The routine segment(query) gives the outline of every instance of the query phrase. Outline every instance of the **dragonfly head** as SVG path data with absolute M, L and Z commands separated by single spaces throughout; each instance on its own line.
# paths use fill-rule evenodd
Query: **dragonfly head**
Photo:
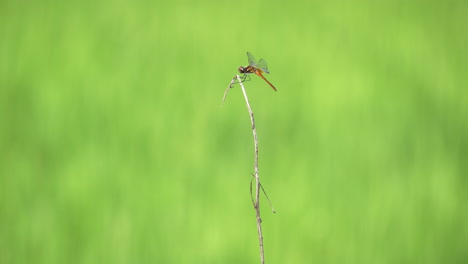
M 246 73 L 246 68 L 242 66 L 241 65 L 238 69 L 239 73 Z

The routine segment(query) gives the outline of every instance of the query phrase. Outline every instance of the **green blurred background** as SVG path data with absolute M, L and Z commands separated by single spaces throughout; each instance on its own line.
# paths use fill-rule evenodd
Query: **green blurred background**
M 246 85 L 256 119 L 260 150 L 260 176 L 278 214 L 272 214 L 262 196 L 266 263 L 468 263 L 467 163 L 468 153 L 467 31 L 468 1 L 170 1 L 1 1 L 0 11 L 0 263 L 259 263 L 255 215 L 250 199 L 249 184 L 253 167 L 253 143 L 248 114 L 239 86 L 230 91 L 225 106 L 221 107 L 222 94 L 239 66 L 247 64 L 246 50 L 268 61 L 271 74 L 266 77 L 278 88 L 277 94 L 255 75 Z

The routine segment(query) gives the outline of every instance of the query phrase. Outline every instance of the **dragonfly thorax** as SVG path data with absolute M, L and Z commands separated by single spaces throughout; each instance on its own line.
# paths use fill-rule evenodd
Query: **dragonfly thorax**
M 242 67 L 244 66 L 239 67 L 238 72 L 239 70 L 239 73 L 247 74 L 251 73 L 255 73 L 256 69 L 253 67 L 249 65 L 250 66 Z

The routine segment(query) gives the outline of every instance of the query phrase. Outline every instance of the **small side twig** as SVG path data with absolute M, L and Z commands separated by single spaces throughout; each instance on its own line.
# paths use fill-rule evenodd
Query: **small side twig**
M 231 81 L 229 85 L 226 89 L 223 97 L 222 104 L 223 105 L 227 96 L 227 95 L 229 91 L 233 86 L 236 80 L 236 76 L 238 76 L 237 74 Z
M 276 211 L 273 206 L 264 188 L 262 184 L 260 184 L 260 187 L 266 198 L 268 202 L 273 213 L 276 213 Z M 250 191 L 252 203 L 255 207 L 255 202 L 253 197 L 252 186 L 252 181 L 251 179 L 250 186 Z M 255 179 L 255 175 L 253 174 L 251 174 L 252 178 Z

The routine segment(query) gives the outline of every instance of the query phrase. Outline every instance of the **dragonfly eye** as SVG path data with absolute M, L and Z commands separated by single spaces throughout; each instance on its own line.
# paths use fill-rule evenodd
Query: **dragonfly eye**
M 241 67 L 240 66 L 238 70 L 239 72 L 240 73 L 246 73 L 246 68 L 242 66 Z

